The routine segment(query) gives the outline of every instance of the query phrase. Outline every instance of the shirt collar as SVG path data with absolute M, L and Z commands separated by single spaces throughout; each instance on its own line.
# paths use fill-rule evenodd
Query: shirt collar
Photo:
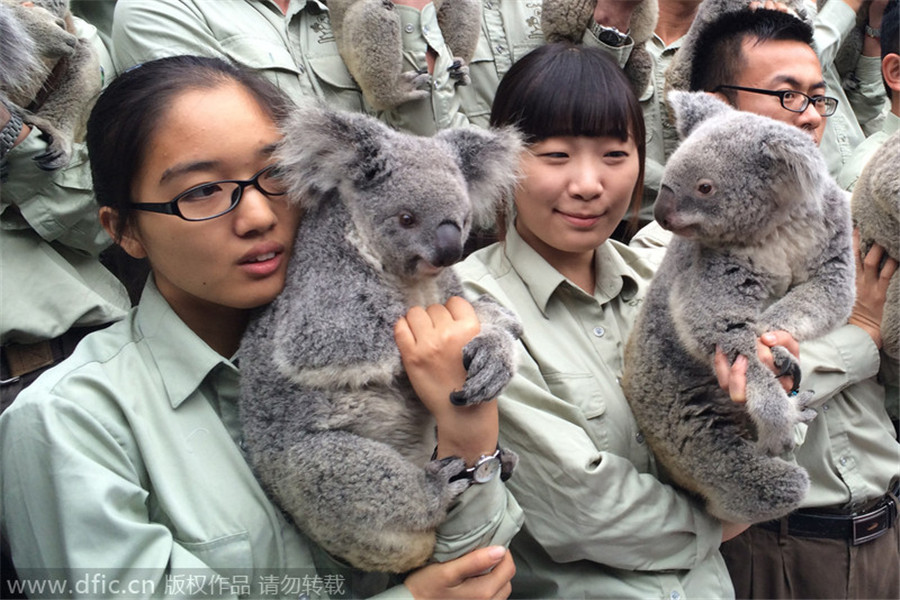
M 136 326 L 160 373 L 172 407 L 177 408 L 198 389 L 208 374 L 220 365 L 236 374 L 237 370 L 233 363 L 217 353 L 195 334 L 177 315 L 161 294 L 151 276 L 144 288 L 136 317 Z
M 889 111 L 886 115 L 883 130 L 889 135 L 890 135 L 900 130 L 900 117 L 892 112 Z
M 613 241 L 608 241 L 596 249 L 594 257 L 595 272 L 597 276 L 594 293 L 590 296 L 569 280 L 553 267 L 520 237 L 514 226 L 509 226 L 505 241 L 507 258 L 528 288 L 533 299 L 544 315 L 547 316 L 547 306 L 554 293 L 562 286 L 566 286 L 578 293 L 592 298 L 601 304 L 605 304 L 621 294 L 625 300 L 629 300 L 637 293 L 638 283 L 633 275 L 633 270 L 619 252 L 625 247 Z

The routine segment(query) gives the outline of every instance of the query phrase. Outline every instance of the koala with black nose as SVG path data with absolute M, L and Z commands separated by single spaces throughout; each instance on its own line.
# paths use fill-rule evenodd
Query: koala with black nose
M 521 141 L 512 130 L 448 129 L 428 139 L 394 131 L 371 117 L 308 107 L 299 110 L 285 127 L 285 139 L 277 155 L 289 196 L 304 209 L 282 294 L 253 317 L 238 352 L 242 376 L 240 408 L 250 460 L 264 488 L 301 529 L 328 552 L 365 571 L 405 572 L 426 562 L 433 553 L 436 527 L 443 521 L 451 503 L 467 486 L 466 480 L 451 480 L 466 467 L 462 459 L 431 460 L 435 442 L 434 421 L 406 379 L 393 335 L 395 325 L 411 306 L 443 303 L 463 291 L 449 265 L 462 258 L 464 242 L 473 223 L 490 221 L 514 184 Z M 515 341 L 521 331 L 517 318 L 486 298 L 473 303 L 481 323 L 480 333 L 463 348 L 466 384 L 447 400 L 463 406 L 496 398 L 515 369 Z M 516 456 L 502 451 L 503 472 L 510 473 Z
M 822 157 L 811 136 L 797 128 L 762 116 L 735 110 L 706 93 L 671 92 L 668 99 L 675 109 L 682 143 L 668 162 L 654 209 L 657 221 L 675 234 L 653 281 L 626 348 L 624 390 L 636 420 L 664 470 L 676 484 L 705 498 L 710 514 L 728 521 L 750 523 L 778 518 L 796 508 L 808 489 L 807 472 L 779 456 L 793 448 L 793 427 L 816 416 L 806 404 L 813 398 L 810 390 L 786 394 L 775 375 L 757 357 L 757 339 L 763 332 L 786 330 L 798 341 L 818 337 L 848 320 L 854 299 L 855 266 L 851 245 L 851 224 L 848 197 L 829 176 Z M 718 347 L 733 361 L 739 354 L 748 358 L 746 404 L 736 404 L 718 384 L 712 363 Z M 781 346 L 772 348 L 777 367 L 799 384 L 800 370 L 796 359 Z

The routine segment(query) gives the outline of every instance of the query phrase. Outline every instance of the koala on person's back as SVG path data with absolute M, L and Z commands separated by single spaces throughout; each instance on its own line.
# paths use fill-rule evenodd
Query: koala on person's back
M 489 221 L 514 184 L 521 141 L 513 130 L 450 129 L 428 139 L 397 132 L 368 116 L 307 107 L 298 110 L 285 128 L 285 139 L 277 155 L 290 196 L 304 209 L 282 294 L 253 317 L 238 352 L 242 374 L 240 408 L 249 458 L 264 488 L 305 533 L 330 553 L 365 571 L 405 572 L 426 562 L 433 553 L 436 527 L 445 519 L 449 505 L 468 485 L 464 479 L 454 479 L 466 468 L 462 459 L 431 460 L 435 442 L 434 421 L 405 376 L 393 334 L 396 322 L 413 306 L 443 303 L 463 290 L 449 265 L 461 259 L 464 241 L 473 223 Z M 485 297 L 473 303 L 481 323 L 480 333 L 464 347 L 462 361 L 467 370 L 466 384 L 447 401 L 469 405 L 495 398 L 515 371 L 515 341 L 521 331 L 516 317 Z M 501 452 L 502 473 L 509 474 L 516 459 L 513 453 Z
M 35 159 L 41 168 L 50 171 L 66 166 L 71 156 L 72 144 L 81 138 L 90 109 L 102 86 L 102 74 L 99 58 L 88 41 L 77 37 L 67 0 L 35 0 L 28 5 L 22 0 L 0 0 L 0 100 L 26 123 L 37 127 L 48 141 L 48 151 Z
M 331 25 L 339 52 L 352 76 L 360 87 L 367 102 L 377 110 L 386 110 L 407 102 L 428 97 L 427 84 L 430 78 L 427 72 L 403 71 L 403 51 L 401 21 L 392 0 L 329 0 L 328 5 Z M 435 0 L 434 4 L 441 32 L 449 49 L 455 54 L 449 77 L 464 85 L 469 83 L 468 64 L 475 52 L 480 32 L 481 18 L 481 0 Z
M 859 230 L 861 252 L 865 255 L 874 244 L 880 245 L 888 256 L 900 262 L 900 175 L 900 132 L 895 132 L 886 140 L 865 166 L 853 191 L 851 207 L 853 218 Z M 881 327 L 881 334 L 883 341 L 882 351 L 896 363 L 900 358 L 900 275 L 895 273 L 889 283 Z
M 799 341 L 820 336 L 846 321 L 853 305 L 855 268 L 851 245 L 851 227 L 848 198 L 830 177 L 813 139 L 800 129 L 762 116 L 735 110 L 706 93 L 669 92 L 682 142 L 667 163 L 654 211 L 658 223 L 675 234 L 650 287 L 626 348 L 623 388 L 638 425 L 665 472 L 673 482 L 703 498 L 711 515 L 732 522 L 752 523 L 778 518 L 798 507 L 810 484 L 805 470 L 778 457 L 793 447 L 793 426 L 814 418 L 810 391 L 786 394 L 776 377 L 757 357 L 757 337 L 766 332 L 783 329 Z M 733 361 L 739 354 L 748 358 L 746 404 L 737 404 L 719 387 L 713 366 L 716 347 Z M 793 375 L 797 387 L 800 373 L 798 363 L 784 347 L 772 347 L 777 369 Z

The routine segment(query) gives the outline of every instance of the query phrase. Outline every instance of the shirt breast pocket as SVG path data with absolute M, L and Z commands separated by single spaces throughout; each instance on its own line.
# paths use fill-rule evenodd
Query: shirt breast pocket
M 205 564 L 221 573 L 226 570 L 248 570 L 253 568 L 253 554 L 249 534 L 245 531 L 215 538 L 211 540 L 199 542 L 191 542 L 176 540 L 179 545 L 195 556 Z
M 545 382 L 553 395 L 578 408 L 585 418 L 588 431 L 594 439 L 599 449 L 606 450 L 608 443 L 607 419 L 603 418 L 607 411 L 606 401 L 594 376 L 586 373 L 553 373 L 544 375 Z

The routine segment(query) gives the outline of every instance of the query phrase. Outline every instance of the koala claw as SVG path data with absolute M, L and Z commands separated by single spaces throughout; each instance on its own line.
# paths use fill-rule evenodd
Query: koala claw
M 45 152 L 33 158 L 36 161 L 38 168 L 44 171 L 55 171 L 65 166 L 69 160 L 69 155 L 64 149 L 50 145 Z
M 461 58 L 455 58 L 454 61 L 448 70 L 450 78 L 456 80 L 456 85 L 468 85 L 472 82 L 469 73 L 469 68 Z
M 792 393 L 789 398 L 794 404 L 798 412 L 797 423 L 807 423 L 811 421 L 817 416 L 817 412 L 809 406 L 814 397 L 814 392 L 811 390 L 805 390 L 796 394 Z
M 776 377 L 781 377 L 789 374 L 793 380 L 792 393 L 798 391 L 801 380 L 801 370 L 797 360 L 787 349 L 782 346 L 773 346 L 771 350 L 775 362 L 775 366 L 779 371 Z
M 426 474 L 431 476 L 446 490 L 446 494 L 441 494 L 448 502 L 460 494 L 467 489 L 469 484 L 468 480 L 463 479 L 455 481 L 450 481 L 453 477 L 463 472 L 466 468 L 465 463 L 461 458 L 455 457 L 448 457 L 438 460 L 433 460 L 426 464 L 425 468 Z
M 470 404 L 475 404 L 493 399 L 499 394 L 512 377 L 512 367 L 509 363 L 510 352 L 505 351 L 511 347 L 506 331 L 496 330 L 491 332 L 485 331 L 467 344 L 463 350 L 463 363 L 468 373 L 467 378 L 462 390 L 452 393 L 450 399 L 452 404 L 460 406 Z

